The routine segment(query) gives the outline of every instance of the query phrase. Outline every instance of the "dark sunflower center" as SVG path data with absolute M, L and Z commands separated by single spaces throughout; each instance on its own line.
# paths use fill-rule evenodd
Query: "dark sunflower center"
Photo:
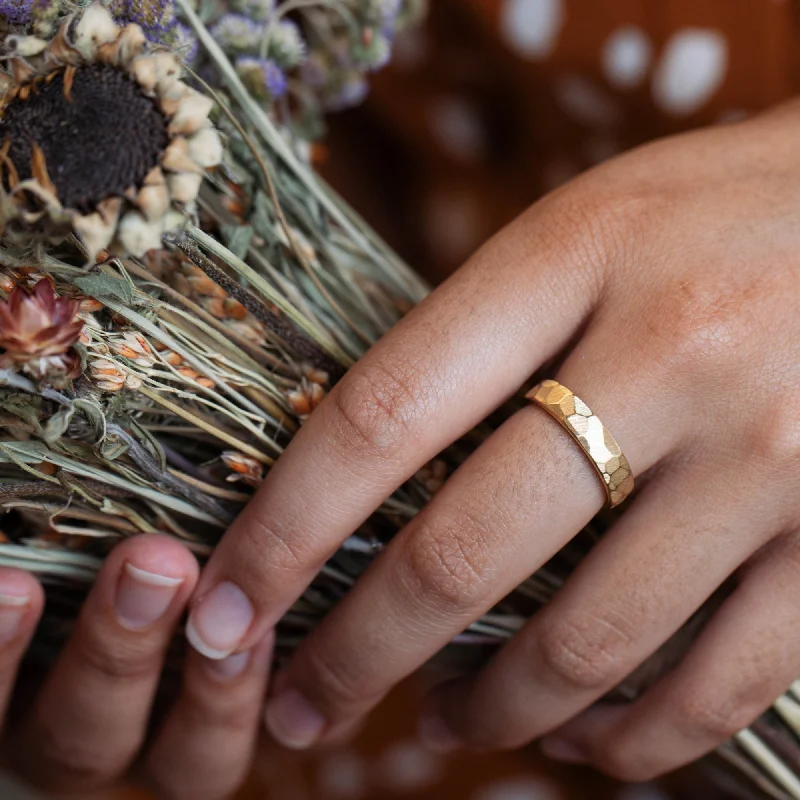
M 155 166 L 168 143 L 166 120 L 152 100 L 144 95 L 136 81 L 113 66 L 94 64 L 80 67 L 74 72 L 71 87 L 65 84 L 65 71 L 59 72 L 48 82 L 40 81 L 26 99 L 16 98 L 9 104 L 0 122 L 0 144 L 10 137 L 11 145 L 9 155 L 22 180 L 32 177 L 31 165 L 32 145 L 37 144 L 44 154 L 49 176 L 56 188 L 62 206 L 86 213 L 93 211 L 102 199 L 123 194 L 130 187 L 140 188 L 147 173 Z

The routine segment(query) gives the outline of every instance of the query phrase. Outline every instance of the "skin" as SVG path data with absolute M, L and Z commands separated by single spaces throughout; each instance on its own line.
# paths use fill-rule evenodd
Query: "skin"
M 233 652 L 264 637 L 342 541 L 402 482 L 521 387 L 541 365 L 557 359 L 549 374 L 586 401 L 619 441 L 643 490 L 560 592 L 484 669 L 434 690 L 422 721 L 422 735 L 437 747 L 509 748 L 543 737 L 545 751 L 563 760 L 588 762 L 627 780 L 646 780 L 701 756 L 757 717 L 800 673 L 799 613 L 792 589 L 800 572 L 800 271 L 800 167 L 796 156 L 800 106 L 796 102 L 750 121 L 664 140 L 615 159 L 551 194 L 502 231 L 369 352 L 331 393 L 300 432 L 207 565 L 193 597 L 189 631 L 194 646 Z M 275 679 L 265 719 L 274 736 L 292 747 L 309 747 L 353 725 L 390 690 L 561 548 L 604 504 L 603 488 L 577 445 L 545 412 L 532 406 L 515 414 L 460 468 L 421 514 L 407 526 Z M 736 587 L 677 667 L 631 705 L 594 705 L 673 634 L 712 593 L 733 575 Z M 225 636 L 207 622 L 218 613 L 219 585 L 239 599 Z
M 542 737 L 544 751 L 561 760 L 590 763 L 625 780 L 647 780 L 699 757 L 753 721 L 800 673 L 799 609 L 793 593 L 800 573 L 800 168 L 797 157 L 800 104 L 793 103 L 746 122 L 665 140 L 614 159 L 546 197 L 495 237 L 367 354 L 318 407 L 222 542 L 195 585 L 196 563 L 177 543 L 149 537 L 124 543 L 110 557 L 71 641 L 16 737 L 29 756 L 17 765 L 30 775 L 37 764 L 51 787 L 98 785 L 126 769 L 140 746 L 164 647 L 190 594 L 189 641 L 208 657 L 187 660 L 184 695 L 142 761 L 163 797 L 220 798 L 239 782 L 252 748 L 273 627 L 331 554 L 394 489 L 523 386 L 543 363 L 555 363 L 549 374 L 585 400 L 621 443 L 642 490 L 554 599 L 483 670 L 434 689 L 421 720 L 421 735 L 438 749 L 515 747 Z M 274 680 L 264 719 L 275 738 L 302 749 L 351 732 L 382 697 L 567 543 L 600 509 L 606 498 L 596 475 L 573 440 L 543 410 L 530 406 L 515 414 L 454 474 L 425 510 L 407 526 Z M 611 706 L 596 703 L 656 650 L 729 578 L 735 586 L 679 664 L 631 705 Z M 125 561 L 184 579 L 167 613 L 148 630 L 131 632 L 113 621 L 111 599 Z M 2 571 L 0 595 L 24 584 L 31 599 L 17 637 L 0 645 L 0 706 L 7 696 L 42 602 L 36 582 L 18 573 Z M 208 676 L 208 660 L 249 651 L 252 665 L 239 677 L 218 683 Z
M 119 545 L 107 560 L 83 608 L 72 637 L 19 720 L 9 721 L 5 713 L 22 657 L 45 605 L 42 589 L 33 577 L 21 571 L 0 568 L 0 661 L 0 725 L 3 735 L 3 764 L 43 790 L 83 797 L 133 771 L 133 777 L 154 790 L 155 796 L 169 800 L 217 800 L 229 796 L 245 778 L 256 740 L 271 651 L 271 639 L 265 638 L 244 655 L 213 663 L 193 651 L 185 661 L 181 691 L 161 727 L 142 749 L 152 705 L 165 654 L 197 580 L 198 566 L 190 552 L 173 540 L 160 536 L 142 536 Z M 130 567 L 160 576 L 149 599 L 134 591 L 121 600 L 123 590 L 130 587 Z

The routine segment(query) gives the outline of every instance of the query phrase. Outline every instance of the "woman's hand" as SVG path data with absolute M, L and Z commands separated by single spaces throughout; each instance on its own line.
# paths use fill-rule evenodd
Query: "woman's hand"
M 119 545 L 109 556 L 84 607 L 72 636 L 33 702 L 18 724 L 5 726 L 2 745 L 3 763 L 36 785 L 49 790 L 82 796 L 125 775 L 138 757 L 140 775 L 164 800 L 223 800 L 243 781 L 253 753 L 271 649 L 267 640 L 222 661 L 211 661 L 193 652 L 186 661 L 181 692 L 154 741 L 140 754 L 165 654 L 197 579 L 198 567 L 193 555 L 174 540 L 159 536 L 142 536 Z M 0 568 L 0 724 L 24 654 L 43 608 L 43 591 L 33 577 L 21 571 Z
M 796 594 L 800 563 L 800 109 L 795 103 L 757 119 L 656 143 L 597 168 L 539 203 L 489 242 L 468 264 L 398 325 L 343 379 L 304 427 L 211 559 L 195 593 L 188 632 L 193 645 L 212 658 L 249 648 L 269 631 L 339 545 L 400 483 L 519 389 L 542 364 L 557 358 L 555 378 L 587 402 L 619 441 L 643 490 L 554 599 L 479 674 L 438 689 L 422 724 L 426 736 L 445 746 L 512 747 L 549 733 L 545 748 L 556 757 L 593 763 L 624 779 L 646 779 L 700 756 L 750 722 L 800 674 L 800 607 Z M 351 726 L 389 690 L 562 548 L 600 510 L 605 498 L 601 483 L 575 441 L 543 410 L 530 406 L 513 416 L 463 465 L 423 512 L 407 526 L 278 676 L 265 718 L 277 739 L 303 748 Z M 739 583 L 677 668 L 630 706 L 586 710 L 650 656 L 733 573 Z

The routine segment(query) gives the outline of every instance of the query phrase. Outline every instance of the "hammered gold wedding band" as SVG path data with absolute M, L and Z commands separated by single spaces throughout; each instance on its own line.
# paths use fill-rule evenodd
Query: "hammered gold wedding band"
M 607 495 L 608 505 L 611 509 L 624 501 L 633 490 L 634 480 L 630 465 L 613 436 L 586 404 L 567 388 L 553 380 L 544 380 L 526 394 L 526 398 L 546 411 L 566 429 L 584 452 L 602 480 Z

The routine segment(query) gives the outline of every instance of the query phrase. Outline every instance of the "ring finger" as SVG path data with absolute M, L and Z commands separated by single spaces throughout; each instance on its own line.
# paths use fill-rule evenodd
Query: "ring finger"
M 649 486 L 582 563 L 551 603 L 530 621 L 519 635 L 476 677 L 438 690 L 431 705 L 441 714 L 435 729 L 452 731 L 453 740 L 477 747 L 490 743 L 512 748 L 554 729 L 615 687 L 671 636 L 727 577 L 766 539 L 769 520 L 738 494 L 724 474 L 709 476 L 706 468 L 688 468 Z
M 276 678 L 276 693 L 267 709 L 267 722 L 273 734 L 285 744 L 302 748 L 373 706 L 389 688 L 420 665 L 546 561 L 584 526 L 604 502 L 602 486 L 584 454 L 561 427 L 539 408 L 525 408 L 507 422 L 448 482 L 429 506 L 399 536 L 338 607 L 300 649 L 286 671 Z M 680 431 L 677 426 L 660 426 L 660 437 L 638 437 L 627 433 L 645 428 L 653 406 L 645 402 L 626 410 L 622 444 L 633 442 L 627 453 L 634 471 L 642 473 L 671 450 Z M 586 395 L 601 408 L 613 407 L 601 397 L 600 382 L 574 370 L 570 385 L 587 387 Z M 613 430 L 622 430 L 622 420 L 609 420 Z

